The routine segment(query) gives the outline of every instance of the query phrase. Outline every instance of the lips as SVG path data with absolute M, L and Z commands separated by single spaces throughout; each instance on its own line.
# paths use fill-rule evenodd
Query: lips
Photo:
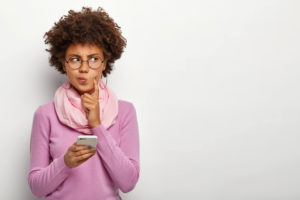
M 85 78 L 79 77 L 78 80 L 80 83 L 84 83 L 88 80 Z
M 85 78 L 79 77 L 78 80 L 88 80 Z

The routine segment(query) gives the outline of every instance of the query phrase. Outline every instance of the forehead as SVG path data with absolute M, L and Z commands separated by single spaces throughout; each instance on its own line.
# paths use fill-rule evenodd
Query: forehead
M 85 44 L 81 43 L 73 43 L 67 48 L 66 52 L 66 56 L 72 54 L 83 56 L 86 56 L 92 54 L 98 54 L 103 56 L 103 52 L 101 48 L 94 44 L 86 43 Z

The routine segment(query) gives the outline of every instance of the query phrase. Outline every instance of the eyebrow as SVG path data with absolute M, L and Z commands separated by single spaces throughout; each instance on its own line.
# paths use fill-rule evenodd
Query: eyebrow
M 69 57 L 74 56 L 78 57 L 82 57 L 80 55 L 76 54 L 71 54 L 67 56 Z M 93 53 L 95 54 L 91 54 L 87 56 L 89 57 L 96 56 L 94 55 L 100 56 L 98 53 Z

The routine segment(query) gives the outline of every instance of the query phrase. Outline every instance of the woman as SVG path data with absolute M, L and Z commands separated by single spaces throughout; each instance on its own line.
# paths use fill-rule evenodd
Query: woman
M 30 145 L 30 170 L 28 176 L 28 180 L 32 193 L 39 198 L 45 196 L 46 199 L 83 200 L 103 199 L 107 200 L 120 199 L 119 189 L 125 193 L 131 191 L 135 186 L 139 177 L 139 135 L 135 109 L 132 103 L 117 99 L 116 95 L 110 90 L 102 80 L 102 74 L 105 78 L 111 71 L 114 61 L 120 57 L 126 44 L 126 40 L 122 36 L 119 27 L 100 6 L 96 12 L 88 8 L 83 7 L 81 12 L 69 11 L 68 15 L 63 16 L 45 35 L 45 43 L 51 47 L 47 50 L 50 54 L 50 64 L 60 72 L 67 75 L 68 80 L 57 89 L 52 102 L 40 106 L 34 113 Z M 98 139 L 95 150 L 89 146 L 76 144 L 78 135 L 96 135 Z

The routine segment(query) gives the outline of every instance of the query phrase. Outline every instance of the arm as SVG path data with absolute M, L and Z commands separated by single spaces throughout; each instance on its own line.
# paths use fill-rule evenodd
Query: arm
M 49 142 L 50 125 L 49 120 L 45 115 L 45 113 L 40 106 L 39 109 L 35 112 L 33 120 L 30 143 L 30 170 L 28 176 L 28 181 L 30 188 L 32 192 L 35 196 L 40 197 L 44 196 L 54 191 L 65 179 L 68 175 L 71 168 L 67 167 L 64 161 L 64 155 L 60 156 L 59 158 L 55 159 L 50 163 Z
M 105 167 L 115 184 L 125 193 L 131 191 L 135 186 L 138 180 L 139 176 L 139 137 L 137 120 L 136 115 L 135 107 L 131 104 L 128 112 L 123 122 L 120 126 L 120 135 L 121 137 L 120 146 L 117 145 L 114 139 L 108 131 L 101 125 L 96 126 L 92 130 L 93 134 L 98 136 L 97 152 L 98 152 L 104 162 Z

